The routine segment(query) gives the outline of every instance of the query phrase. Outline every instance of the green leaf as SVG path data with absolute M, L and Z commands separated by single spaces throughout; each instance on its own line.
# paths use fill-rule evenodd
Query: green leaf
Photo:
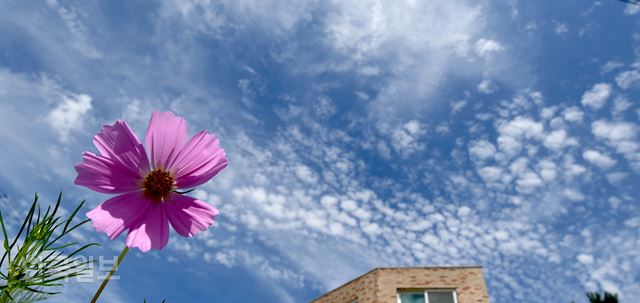
M 3 240 L 3 246 L 5 250 L 5 251 L 9 249 L 8 238 L 8 237 L 1 210 L 0 213 L 0 223 L 2 230 L 4 242 Z
M 77 213 L 83 205 L 85 201 L 84 200 L 80 202 L 80 203 L 74 210 L 71 214 L 66 223 L 63 229 L 63 233 L 66 233 L 69 225 Z
M 5 253 L 0 264 L 4 265 L 4 259 L 8 260 L 5 271 L 0 271 L 0 303 L 6 302 L 6 298 L 18 302 L 32 302 L 42 300 L 57 293 L 52 287 L 60 286 L 62 280 L 78 276 L 84 272 L 91 261 L 80 261 L 73 258 L 88 248 L 100 244 L 94 243 L 82 244 L 75 241 L 64 243 L 68 234 L 89 221 L 85 220 L 75 224 L 73 220 L 85 201 L 76 206 L 68 218 L 64 218 L 59 214 L 62 197 L 62 193 L 60 193 L 54 205 L 47 205 L 46 210 L 39 204 L 37 193 L 26 215 L 18 232 L 13 240 L 9 242 L 9 237 L 1 212 L 0 217 Z M 22 237 L 22 242 L 18 245 L 18 240 Z

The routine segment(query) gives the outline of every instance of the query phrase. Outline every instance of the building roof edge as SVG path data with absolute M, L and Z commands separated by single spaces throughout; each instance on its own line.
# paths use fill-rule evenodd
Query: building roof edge
M 311 300 L 310 302 L 314 302 L 340 289 L 345 287 L 350 284 L 376 271 L 383 270 L 406 269 L 454 269 L 477 268 L 484 268 L 479 265 L 463 265 L 461 266 L 422 266 L 400 267 L 376 267 L 365 273 L 327 292 L 322 295 Z

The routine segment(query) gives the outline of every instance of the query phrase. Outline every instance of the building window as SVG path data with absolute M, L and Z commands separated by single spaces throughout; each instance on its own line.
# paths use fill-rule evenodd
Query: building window
M 412 291 L 398 291 L 398 303 L 457 303 L 456 294 L 454 290 L 422 290 L 416 291 L 410 290 Z

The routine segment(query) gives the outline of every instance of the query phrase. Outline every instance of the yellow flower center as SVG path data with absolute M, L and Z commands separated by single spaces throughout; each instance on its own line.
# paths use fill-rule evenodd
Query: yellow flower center
M 161 201 L 168 196 L 174 187 L 174 180 L 170 173 L 161 169 L 155 169 L 148 174 L 145 178 L 142 186 L 144 190 L 144 194 L 148 197 L 154 200 Z

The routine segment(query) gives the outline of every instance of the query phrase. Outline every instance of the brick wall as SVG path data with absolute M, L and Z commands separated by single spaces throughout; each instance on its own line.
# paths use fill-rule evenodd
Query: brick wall
M 397 303 L 397 289 L 456 289 L 458 303 L 489 303 L 488 296 L 481 267 L 428 267 L 426 268 L 378 268 L 326 294 L 311 302 L 318 303 L 350 303 L 356 300 L 360 303 Z
M 351 281 L 335 290 L 328 293 L 312 302 L 317 303 L 350 303 L 356 300 L 360 303 L 363 302 L 376 302 L 375 292 L 377 288 L 376 286 L 377 276 L 377 269 L 375 269 L 356 279 Z

